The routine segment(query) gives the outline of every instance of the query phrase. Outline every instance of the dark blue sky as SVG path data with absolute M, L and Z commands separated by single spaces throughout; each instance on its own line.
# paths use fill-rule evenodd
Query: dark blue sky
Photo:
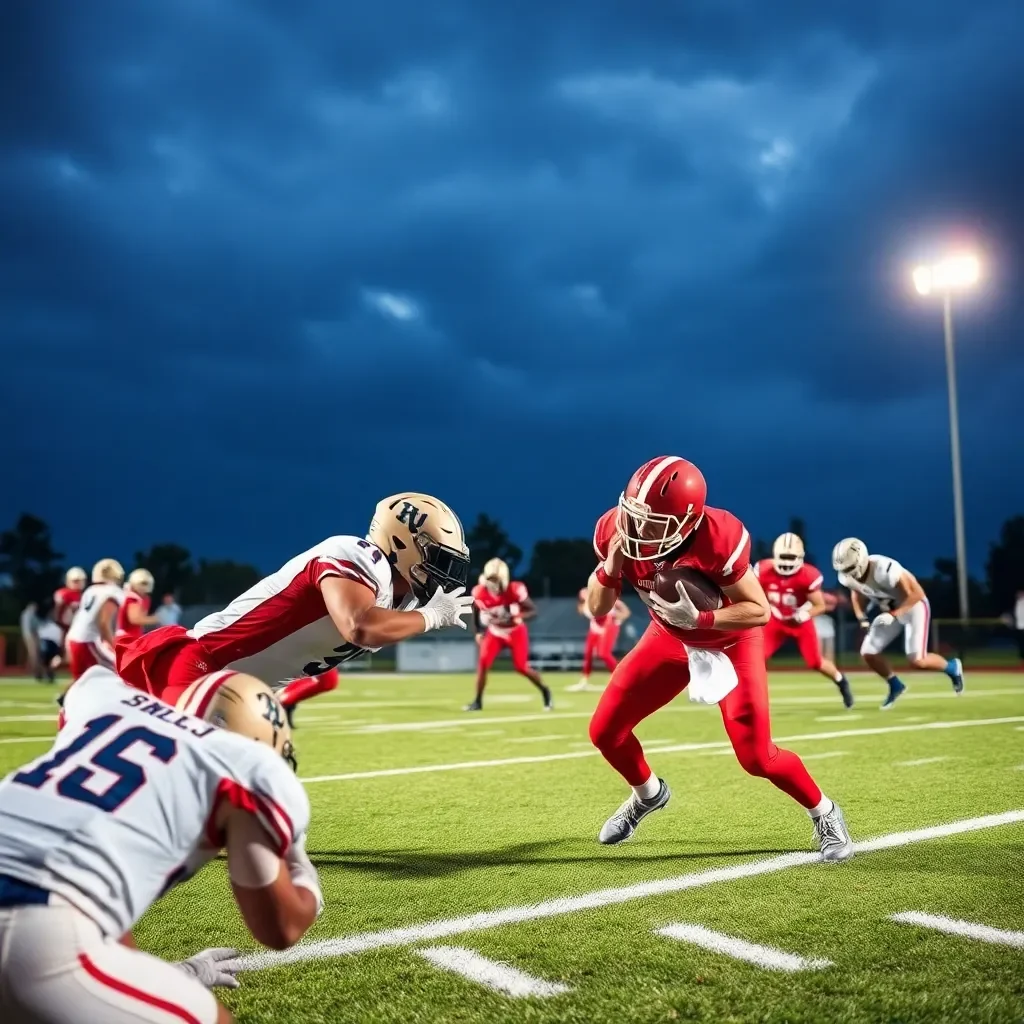
M 29 509 L 52 522 L 58 545 L 83 564 L 169 538 L 207 556 L 246 559 L 268 569 L 325 534 L 363 530 L 376 499 L 404 487 L 437 492 L 467 519 L 486 509 L 525 547 L 541 536 L 588 534 L 636 465 L 657 454 L 682 453 L 704 468 L 712 503 L 728 506 L 768 539 L 801 513 L 820 556 L 848 532 L 922 570 L 954 548 L 940 308 L 910 294 L 909 264 L 952 241 L 978 242 L 987 256 L 987 286 L 962 304 L 957 317 L 969 547 L 976 567 L 1004 517 L 1024 509 L 1024 307 L 1020 285 L 1024 240 L 1024 7 L 1019 0 L 869 0 L 847 5 L 808 0 L 709 0 L 641 5 L 601 0 L 546 2 L 269 0 L 9 0 L 0 18 L 0 432 L 4 438 L 0 524 Z

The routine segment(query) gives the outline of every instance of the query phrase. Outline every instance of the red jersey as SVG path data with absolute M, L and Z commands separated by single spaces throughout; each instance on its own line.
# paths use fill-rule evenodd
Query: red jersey
M 808 563 L 804 563 L 795 573 L 787 575 L 776 572 L 773 561 L 769 558 L 756 563 L 753 567 L 769 600 L 773 616 L 783 621 L 791 620 L 799 608 L 808 602 L 811 593 L 821 588 L 823 581 L 821 572 Z
M 151 598 L 147 595 L 142 595 L 126 589 L 124 599 L 118 610 L 115 636 L 137 637 L 141 635 L 144 627 L 132 623 L 127 615 L 130 607 L 140 607 L 144 617 L 150 610 Z
M 525 584 L 519 581 L 511 581 L 505 590 L 497 593 L 492 592 L 485 584 L 479 584 L 473 588 L 472 595 L 480 616 L 480 621 L 487 631 L 499 637 L 507 638 L 515 627 L 522 624 L 520 617 L 522 604 L 530 598 Z
M 748 531 L 734 515 L 721 509 L 706 506 L 703 521 L 668 559 L 653 561 L 637 561 L 626 558 L 623 564 L 623 574 L 642 597 L 653 589 L 653 581 L 657 573 L 667 568 L 685 567 L 699 570 L 722 588 L 738 583 L 750 567 L 750 540 Z M 738 635 L 751 630 L 734 631 L 690 629 L 678 629 L 668 626 L 649 609 L 652 619 L 662 628 L 677 636 L 693 647 L 722 648 L 734 643 Z M 612 508 L 597 521 L 594 537 L 595 550 L 602 563 L 607 556 L 609 543 L 615 534 L 618 509 Z M 723 596 L 723 605 L 731 603 Z
M 66 586 L 57 590 L 53 595 L 54 607 L 54 618 L 62 627 L 66 631 L 70 625 L 81 602 L 83 591 Z

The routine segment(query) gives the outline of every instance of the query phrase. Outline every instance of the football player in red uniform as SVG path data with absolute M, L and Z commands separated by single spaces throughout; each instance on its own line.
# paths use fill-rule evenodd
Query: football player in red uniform
M 587 591 L 585 587 L 579 592 L 577 608 L 578 613 L 588 620 L 589 626 L 584 648 L 582 675 L 578 682 L 567 687 L 567 691 L 576 692 L 587 691 L 600 688 L 592 686 L 589 681 L 595 653 L 602 660 L 609 672 L 613 672 L 618 662 L 614 655 L 614 651 L 621 625 L 630 617 L 631 611 L 624 601 L 618 600 L 609 615 L 596 617 L 591 614 L 587 605 Z
M 795 639 L 800 653 L 807 667 L 819 672 L 838 687 L 845 707 L 853 708 L 854 700 L 848 680 L 832 661 L 823 657 L 820 639 L 812 618 L 828 611 L 822 588 L 823 576 L 816 568 L 805 562 L 805 551 L 802 539 L 793 533 L 784 533 L 774 541 L 772 559 L 765 559 L 752 566 L 769 600 L 771 617 L 764 628 L 765 659 L 769 661 L 789 636 Z
M 777 747 L 771 738 L 762 626 L 771 618 L 768 600 L 749 563 L 750 538 L 741 521 L 725 510 L 706 507 L 706 483 L 698 468 L 678 456 L 663 456 L 647 462 L 634 473 L 617 504 L 597 521 L 594 540 L 600 563 L 588 583 L 588 606 L 593 616 L 610 613 L 626 579 L 650 608 L 651 621 L 637 645 L 619 662 L 589 724 L 591 741 L 632 788 L 631 795 L 602 827 L 598 841 L 610 845 L 629 839 L 644 816 L 665 806 L 671 796 L 667 784 L 652 773 L 634 731 L 635 726 L 689 687 L 691 700 L 719 704 L 725 728 L 740 765 L 751 775 L 764 777 L 801 804 L 812 818 L 823 860 L 847 860 L 854 851 L 840 808 L 823 794 L 795 753 Z M 677 601 L 669 602 L 654 592 L 654 577 L 663 570 L 680 567 L 698 570 L 722 589 L 722 607 L 699 612 L 682 583 L 677 583 Z
M 467 711 L 482 711 L 482 699 L 489 669 L 503 649 L 508 648 L 515 671 L 527 678 L 541 693 L 545 710 L 552 710 L 553 704 L 550 689 L 545 685 L 539 673 L 528 664 L 529 636 L 525 622 L 536 615 L 536 609 L 523 582 L 511 580 L 509 566 L 500 558 L 492 558 L 486 563 L 478 584 L 471 592 L 477 614 L 476 640 L 479 648 L 475 699 L 463 709 Z
M 125 588 L 124 600 L 118 609 L 116 637 L 137 637 L 142 635 L 145 626 L 159 625 L 159 618 L 149 614 L 151 597 L 154 587 L 154 578 L 148 570 L 141 568 L 133 570 L 129 575 Z
M 87 574 L 83 568 L 76 566 L 69 569 L 66 574 L 64 587 L 57 590 L 53 596 L 53 618 L 66 632 L 72 621 L 81 601 L 82 594 L 88 580 Z

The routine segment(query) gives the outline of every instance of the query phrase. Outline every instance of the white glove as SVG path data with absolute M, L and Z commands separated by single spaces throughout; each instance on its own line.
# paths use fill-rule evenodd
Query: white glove
M 295 886 L 304 888 L 313 893 L 317 900 L 317 918 L 321 914 L 324 908 L 324 901 L 316 869 L 310 860 L 305 849 L 305 835 L 291 844 L 284 858 L 292 881 Z
M 184 973 L 197 980 L 209 990 L 216 987 L 239 988 L 239 982 L 235 976 L 238 969 L 238 951 L 231 948 L 211 948 L 203 951 L 184 961 L 172 964 Z
M 678 599 L 675 603 L 669 603 L 653 592 L 643 595 L 647 604 L 654 608 L 659 617 L 668 624 L 674 627 L 687 629 L 695 626 L 699 616 L 699 611 L 693 603 L 681 581 L 677 581 L 676 588 Z
M 888 612 L 883 612 L 874 619 L 873 624 L 878 626 L 881 628 L 889 627 L 896 622 L 895 616 Z
M 463 629 L 467 629 L 467 623 L 462 617 L 471 615 L 474 602 L 472 596 L 465 593 L 465 587 L 459 587 L 446 594 L 439 587 L 423 607 L 418 610 L 425 620 L 425 632 L 457 625 Z
M 793 620 L 797 623 L 804 623 L 810 620 L 811 616 L 810 609 L 805 605 L 797 609 L 793 616 Z

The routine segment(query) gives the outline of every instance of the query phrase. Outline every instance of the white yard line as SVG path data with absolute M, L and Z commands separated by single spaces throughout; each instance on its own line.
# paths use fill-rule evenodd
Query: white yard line
M 825 722 L 833 722 L 857 720 L 863 718 L 863 714 L 847 713 L 848 714 L 838 715 L 817 716 L 814 721 Z
M 656 930 L 656 934 L 696 945 L 702 948 L 747 962 L 766 969 L 791 973 L 806 970 L 817 970 L 832 966 L 832 962 L 826 959 L 808 959 L 773 948 L 752 943 L 693 924 L 671 924 Z
M 910 924 L 943 932 L 948 934 L 966 937 L 988 943 L 1004 945 L 1024 949 L 1024 932 L 1003 930 L 980 924 L 914 911 L 892 914 L 891 920 L 901 923 Z
M 842 756 L 845 756 L 849 753 L 845 751 L 830 751 L 818 753 L 800 755 L 802 761 L 824 759 Z
M 301 780 L 305 784 L 347 781 L 438 772 L 478 769 L 521 764 L 541 763 L 597 756 L 599 752 L 592 748 L 559 753 L 451 763 L 391 768 L 308 777 Z M 925 723 L 917 725 L 904 725 L 824 732 L 775 737 L 777 743 L 839 739 L 852 737 L 1009 724 L 1024 721 L 1024 715 L 1004 718 Z M 677 744 L 657 748 L 656 753 L 689 752 L 711 750 L 731 751 L 731 744 L 725 740 L 700 743 Z
M 50 722 L 56 725 L 59 709 L 54 704 L 54 711 L 49 714 L 39 714 L 8 716 L 0 716 L 0 723 L 37 722 Z
M 904 767 L 913 767 L 939 763 L 951 759 L 947 756 L 937 756 L 935 757 L 923 758 L 893 763 L 895 766 Z
M 414 950 L 414 952 L 440 968 L 460 975 L 469 980 L 514 998 L 525 998 L 532 997 L 545 998 L 559 995 L 571 991 L 568 986 L 539 979 L 502 963 L 492 961 L 473 951 L 461 947 L 435 946 Z
M 270 968 L 303 961 L 344 956 L 372 949 L 404 946 L 514 924 L 612 906 L 638 899 L 675 893 L 722 882 L 731 882 L 821 862 L 819 853 L 797 852 L 769 858 L 619 887 L 603 889 L 580 895 L 557 897 L 535 904 L 474 913 L 420 924 L 301 943 L 285 951 L 265 951 L 242 957 L 238 962 L 242 970 Z M 1024 809 L 1010 811 L 903 832 L 893 833 L 857 843 L 854 849 L 860 854 L 901 847 L 914 843 L 1024 822 Z
M 55 738 L 55 733 L 47 735 L 30 737 L 20 737 L 4 738 L 0 739 L 0 744 L 42 743 L 45 744 L 52 744 Z
M 548 734 L 538 736 L 518 737 L 510 738 L 509 743 L 524 743 L 543 742 L 568 739 L 570 734 Z

